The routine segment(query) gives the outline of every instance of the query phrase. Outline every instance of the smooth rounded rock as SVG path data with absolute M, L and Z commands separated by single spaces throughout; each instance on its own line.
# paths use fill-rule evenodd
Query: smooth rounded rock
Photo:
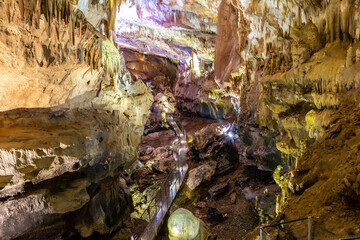
M 168 220 L 168 224 L 169 236 L 170 240 L 186 240 L 199 239 L 201 238 L 196 238 L 199 236 L 200 232 L 200 220 L 193 215 L 189 210 L 183 208 L 179 208 L 179 209 L 172 213 Z

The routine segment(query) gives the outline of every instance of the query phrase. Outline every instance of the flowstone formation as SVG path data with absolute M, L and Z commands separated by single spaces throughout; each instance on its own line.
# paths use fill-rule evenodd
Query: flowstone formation
M 111 26 L 111 9 L 115 7 L 114 2 L 103 1 L 85 5 L 80 1 L 57 1 L 26 0 L 22 1 L 2 0 L 0 4 L 0 39 L 1 49 L 0 68 L 1 82 L 0 101 L 1 105 L 0 122 L 0 239 L 67 239 L 71 237 L 82 237 L 107 235 L 121 228 L 132 226 L 129 221 L 132 208 L 131 195 L 125 181 L 121 176 L 122 170 L 138 158 L 137 148 L 140 141 L 153 99 L 148 87 L 141 81 L 133 81 L 125 66 L 125 61 L 112 41 L 108 30 Z M 90 18 L 94 9 L 106 13 L 97 19 Z

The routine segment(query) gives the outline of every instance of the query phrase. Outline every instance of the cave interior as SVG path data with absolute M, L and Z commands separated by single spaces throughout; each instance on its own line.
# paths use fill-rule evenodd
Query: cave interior
M 185 240 L 340 239 L 360 239 L 360 0 L 0 0 L 0 240 L 124 240 L 130 239 Z

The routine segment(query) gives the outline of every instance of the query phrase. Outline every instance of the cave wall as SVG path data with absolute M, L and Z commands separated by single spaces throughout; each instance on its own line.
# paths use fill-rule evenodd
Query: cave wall
M 126 69 L 123 57 L 111 39 L 111 35 L 100 29 L 111 29 L 111 10 L 117 2 L 103 0 L 102 4 L 87 2 L 88 11 L 81 5 L 83 1 L 64 1 L 0 0 L 0 82 L 1 86 L 0 99 L 0 239 L 66 239 L 74 235 L 85 237 L 95 234 L 106 235 L 122 227 L 131 226 L 129 222 L 132 205 L 130 193 L 120 173 L 137 158 L 137 148 L 140 141 L 153 99 L 150 91 L 142 81 L 134 81 Z M 87 21 L 94 9 L 107 14 L 97 20 Z
M 329 238 L 352 236 L 358 234 L 358 221 L 354 217 L 358 212 L 352 201 L 358 195 L 352 189 L 354 183 L 357 190 L 357 180 L 348 181 L 348 176 L 357 174 L 358 157 L 350 156 L 351 149 L 356 148 L 357 127 L 355 117 L 358 108 L 359 76 L 360 69 L 359 56 L 360 52 L 359 37 L 359 1 L 338 0 L 322 1 L 295 1 L 291 0 L 281 1 L 227 1 L 223 0 L 219 9 L 216 49 L 220 54 L 215 56 L 215 73 L 216 79 L 228 95 L 236 97 L 240 107 L 239 122 L 240 135 L 244 133 L 244 127 L 256 128 L 260 132 L 273 132 L 277 149 L 287 156 L 296 160 L 286 178 L 289 194 L 289 199 L 280 218 L 288 220 L 313 215 L 320 219 L 316 225 L 318 232 L 314 235 Z M 353 128 L 355 132 L 345 133 Z M 230 44 L 236 42 L 236 47 Z
M 215 60 L 215 73 L 216 79 L 228 95 L 237 96 L 242 112 L 240 116 L 243 121 L 252 124 L 256 124 L 285 134 L 287 138 L 277 146 L 280 150 L 295 157 L 300 155 L 300 139 L 310 141 L 321 136 L 325 126 L 318 126 L 316 119 L 321 119 L 330 112 L 326 110 L 338 108 L 340 95 L 358 86 L 358 78 L 359 31 L 357 23 L 359 14 L 358 2 L 344 1 L 278 1 L 271 2 L 259 1 L 248 2 L 244 1 L 231 2 L 223 0 L 219 8 L 218 24 L 218 35 L 216 45 L 217 56 Z

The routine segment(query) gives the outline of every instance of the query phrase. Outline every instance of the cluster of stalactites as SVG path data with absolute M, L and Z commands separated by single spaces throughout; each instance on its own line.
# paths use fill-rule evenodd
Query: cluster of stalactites
M 72 7 L 71 2 L 67 0 L 21 0 L 17 1 L 13 0 L 8 0 L 5 5 L 9 22 L 17 22 L 21 21 L 33 27 L 39 28 L 40 24 L 40 16 L 44 13 L 45 18 L 49 25 L 49 27 L 56 19 L 59 24 L 63 22 L 67 24 L 73 20 Z M 17 8 L 20 10 L 20 19 L 16 19 L 16 13 Z M 49 29 L 51 31 L 50 26 Z
M 264 74 L 273 74 L 279 71 L 286 71 L 293 66 L 290 51 L 292 41 L 298 39 L 292 39 L 291 33 L 295 30 L 307 24 L 313 23 L 316 26 L 322 45 L 326 42 L 333 42 L 337 40 L 352 42 L 356 42 L 360 40 L 360 0 L 294 0 L 254 1 L 249 2 L 241 0 L 236 1 L 232 1 L 232 5 L 237 9 L 239 13 L 244 13 L 245 19 L 249 22 L 250 32 L 245 39 L 240 40 L 240 47 L 242 42 L 246 42 L 246 48 L 239 47 L 242 51 L 241 55 L 246 62 L 253 61 L 257 59 L 263 59 L 266 66 Z M 239 30 L 239 38 L 244 35 Z M 239 26 L 239 29 L 247 29 L 243 26 Z
M 47 27 L 47 32 L 50 38 L 54 38 L 61 48 L 65 46 L 61 43 L 64 37 L 62 32 L 68 32 L 70 41 L 73 47 L 73 53 L 79 61 L 80 63 L 84 61 L 86 63 L 93 69 L 100 70 L 102 57 L 101 48 L 101 41 L 106 38 L 101 34 L 90 24 L 86 20 L 84 14 L 73 7 L 78 2 L 75 0 L 22 0 L 17 1 L 13 0 L 9 0 L 5 2 L 6 11 L 9 22 L 18 24 L 21 23 L 26 25 L 30 28 L 40 28 L 40 19 L 43 14 Z M 108 0 L 112 7 L 111 9 L 115 9 L 120 3 L 120 1 Z M 82 36 L 90 31 L 93 33 L 91 37 L 88 33 L 86 37 Z
M 359 41 L 360 35 L 360 24 L 359 26 L 360 15 L 359 0 L 341 0 L 343 1 L 335 0 L 331 0 L 328 4 L 325 0 L 326 8 L 326 15 L 325 19 L 326 25 L 326 29 L 325 29 L 328 41 L 334 41 L 338 39 L 343 39 L 344 41 L 351 40 Z
M 358 24 L 360 20 L 360 0 L 313 0 L 301 1 L 287 0 L 292 1 L 299 6 L 299 12 L 303 12 L 303 14 L 297 14 L 295 25 L 297 25 L 311 21 L 316 25 L 320 34 L 326 34 L 326 42 L 332 42 L 337 40 L 350 41 L 360 41 L 360 25 Z
M 45 18 L 49 25 L 53 24 L 55 18 L 60 25 L 63 21 L 66 25 L 70 23 L 73 28 L 84 22 L 84 16 L 75 11 L 73 6 L 78 4 L 78 0 L 18 0 L 20 1 L 12 0 L 7 0 L 6 3 L 7 13 L 9 22 L 16 21 L 20 20 L 31 26 L 39 27 L 40 18 L 41 14 L 44 14 Z M 106 21 L 106 28 L 112 30 L 114 29 L 116 14 L 120 7 L 121 3 L 127 0 L 105 0 L 103 4 L 107 8 L 108 14 L 108 18 Z M 14 13 L 16 8 L 20 9 L 21 15 L 21 19 L 14 19 L 15 15 Z M 49 27 L 49 32 L 53 29 Z M 106 32 L 108 35 L 109 31 Z
M 118 89 L 125 88 L 125 89 L 129 87 L 131 83 L 131 77 L 127 71 L 126 71 L 124 58 L 115 46 L 110 40 L 102 41 L 102 58 L 101 60 L 103 68 L 105 69 L 107 74 L 104 75 L 103 82 L 107 85 L 114 86 Z
M 308 0 L 304 1 L 294 0 L 286 0 L 284 1 L 276 0 L 274 1 L 252 1 L 246 8 L 247 15 L 259 16 L 263 21 L 261 28 L 266 27 L 266 22 L 276 28 L 279 27 L 285 36 L 289 34 L 292 28 L 305 24 L 311 21 L 316 25 L 320 34 L 325 34 L 327 42 L 331 42 L 340 39 L 346 41 L 360 41 L 360 25 L 358 24 L 360 20 L 360 0 Z M 277 23 L 273 22 L 276 18 Z

